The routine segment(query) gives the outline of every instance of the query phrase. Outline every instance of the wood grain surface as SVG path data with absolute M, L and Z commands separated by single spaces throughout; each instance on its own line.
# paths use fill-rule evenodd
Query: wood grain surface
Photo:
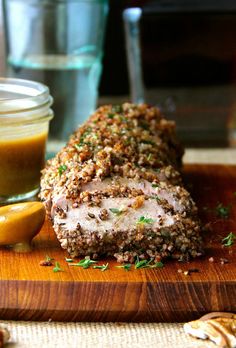
M 114 267 L 118 264 L 113 259 L 99 260 L 99 265 L 109 261 L 109 269 L 103 273 L 98 269 L 83 269 L 71 266 L 65 260 L 67 253 L 60 248 L 49 221 L 46 221 L 39 235 L 34 239 L 32 252 L 23 254 L 17 254 L 6 248 L 0 248 L 0 319 L 35 320 L 77 321 L 176 321 L 180 322 L 193 319 L 211 311 L 236 311 L 236 240 L 233 246 L 227 247 L 222 246 L 221 240 L 231 232 L 236 233 L 236 167 L 232 166 L 212 165 L 187 165 L 184 170 L 185 180 L 199 208 L 199 213 L 204 224 L 209 223 L 210 229 L 202 232 L 206 254 L 202 258 L 186 263 L 182 263 L 175 261 L 166 261 L 163 269 L 144 269 L 127 271 Z M 59 262 L 63 272 L 53 273 L 53 267 L 45 267 L 38 265 L 47 255 Z M 219 217 L 215 208 L 220 203 L 230 207 L 230 213 L 227 219 Z M 188 275 L 183 274 L 190 269 L 199 270 Z M 210 257 L 214 257 L 214 262 L 209 261 Z

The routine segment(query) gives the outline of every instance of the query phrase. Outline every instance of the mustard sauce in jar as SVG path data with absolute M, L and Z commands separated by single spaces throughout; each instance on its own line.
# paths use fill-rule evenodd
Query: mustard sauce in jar
M 24 193 L 29 192 L 33 190 L 37 190 L 40 178 L 40 172 L 44 165 L 45 147 L 47 137 L 47 133 L 41 133 L 43 134 L 12 140 L 0 141 L 0 157 L 1 161 L 0 176 L 0 188 L 1 196 L 13 196 Z
M 4 203 L 13 202 L 29 198 L 35 195 L 39 191 L 40 172 L 44 165 L 46 142 L 48 134 L 49 122 L 53 116 L 52 110 L 50 108 L 52 101 L 47 87 L 41 84 L 36 82 L 17 79 L 0 79 L 0 203 Z

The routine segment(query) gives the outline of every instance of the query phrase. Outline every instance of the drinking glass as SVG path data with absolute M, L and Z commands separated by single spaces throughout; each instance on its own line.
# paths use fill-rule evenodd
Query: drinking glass
M 95 110 L 98 93 L 98 87 L 102 70 L 103 42 L 106 20 L 108 12 L 108 0 L 3 0 L 7 59 L 7 74 L 11 77 L 29 79 L 44 83 L 49 87 L 54 100 L 54 112 L 55 116 L 51 124 L 50 131 L 51 138 L 64 139 Z

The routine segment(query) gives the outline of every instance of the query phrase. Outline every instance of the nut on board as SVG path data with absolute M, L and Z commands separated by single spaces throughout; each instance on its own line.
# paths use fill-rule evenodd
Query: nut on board
M 206 315 L 202 317 L 198 320 L 192 321 L 184 324 L 184 329 L 185 333 L 189 334 L 197 338 L 204 339 L 208 339 L 215 343 L 218 347 L 225 348 L 232 348 L 236 347 L 236 314 L 230 313 L 218 312 L 214 312 Z

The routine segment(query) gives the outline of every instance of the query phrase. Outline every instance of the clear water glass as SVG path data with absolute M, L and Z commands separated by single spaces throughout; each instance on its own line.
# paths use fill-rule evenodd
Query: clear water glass
M 28 1 L 22 0 L 3 0 L 4 10 L 5 34 L 7 50 L 7 73 L 10 77 L 29 79 L 44 83 L 49 87 L 54 100 L 54 112 L 55 116 L 50 126 L 50 137 L 56 139 L 66 139 L 70 133 L 92 113 L 96 107 L 98 92 L 98 87 L 102 70 L 103 42 L 105 28 L 108 11 L 108 0 L 32 0 Z

